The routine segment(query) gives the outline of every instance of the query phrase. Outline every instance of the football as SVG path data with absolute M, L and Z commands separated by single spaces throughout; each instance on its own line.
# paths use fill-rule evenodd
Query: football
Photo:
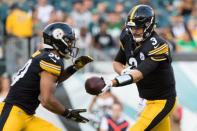
M 103 91 L 101 91 L 105 85 L 105 84 L 104 80 L 100 77 L 93 76 L 95 77 L 91 77 L 86 80 L 85 85 L 86 92 L 92 95 L 97 95 L 101 93 Z

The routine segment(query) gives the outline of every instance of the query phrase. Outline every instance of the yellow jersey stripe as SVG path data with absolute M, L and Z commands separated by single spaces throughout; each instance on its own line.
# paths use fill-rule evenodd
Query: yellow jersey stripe
M 57 68 L 50 65 L 48 65 L 42 62 L 40 62 L 40 65 L 48 67 L 59 71 L 62 69 L 58 68 Z
M 60 70 L 57 70 L 42 64 L 40 64 L 40 67 L 44 70 L 48 72 L 59 76 L 61 72 Z
M 166 58 L 157 58 L 159 59 L 152 57 L 151 56 L 151 60 L 156 61 L 162 61 L 168 59 Z
M 156 51 L 164 47 L 165 46 L 167 46 L 167 44 L 164 44 L 160 46 L 159 47 L 154 49 L 155 50 L 149 51 L 151 53 Z
M 39 50 L 37 51 L 33 54 L 32 55 L 33 58 L 40 54 L 41 52 Z
M 43 60 L 39 61 L 42 62 L 44 64 L 51 66 L 55 68 L 61 69 L 61 67 L 51 63 L 47 62 Z
M 161 46 L 151 51 L 150 50 L 148 54 L 151 55 L 156 53 L 160 51 L 165 48 L 168 48 L 167 44 L 165 44 Z
M 168 54 L 169 49 L 170 48 L 166 47 L 165 48 L 161 50 L 154 54 L 157 55 L 164 54 Z

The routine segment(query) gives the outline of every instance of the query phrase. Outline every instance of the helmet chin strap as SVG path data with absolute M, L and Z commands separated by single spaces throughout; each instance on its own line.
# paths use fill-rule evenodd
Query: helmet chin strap
M 142 37 L 138 38 L 134 37 L 133 38 L 136 42 L 140 42 L 144 39 Z
M 60 55 L 61 55 L 66 59 L 70 59 L 72 57 L 68 54 L 69 53 L 65 54 L 60 51 L 58 51 Z
M 53 49 L 53 47 L 47 44 L 43 43 L 43 48 L 48 49 Z

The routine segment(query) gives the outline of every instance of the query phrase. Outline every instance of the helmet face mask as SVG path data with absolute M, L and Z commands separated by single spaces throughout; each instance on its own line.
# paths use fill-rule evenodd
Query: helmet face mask
M 136 6 L 129 12 L 128 17 L 126 23 L 126 27 L 130 32 L 133 36 L 133 38 L 136 42 L 140 42 L 146 40 L 152 33 L 154 29 L 155 21 L 155 15 L 153 10 L 150 6 L 146 5 L 139 5 L 137 6 Z M 143 29 L 143 33 L 141 37 L 136 37 L 135 33 L 134 35 L 132 29 L 139 30 L 137 29 L 141 28 Z
M 130 29 L 128 30 L 132 33 L 133 37 L 133 38 L 136 42 L 140 42 L 143 41 L 143 37 L 144 29 L 143 27 L 137 27 L 137 28 L 132 26 L 127 28 Z
M 72 28 L 68 25 L 64 23 L 58 22 L 50 24 L 46 27 L 45 28 L 43 32 L 44 45 L 48 45 L 44 47 L 46 48 L 53 49 L 57 50 L 57 51 L 60 55 L 61 56 L 67 59 L 69 59 L 71 57 L 76 57 L 78 53 L 78 48 L 74 46 L 76 42 L 75 33 Z

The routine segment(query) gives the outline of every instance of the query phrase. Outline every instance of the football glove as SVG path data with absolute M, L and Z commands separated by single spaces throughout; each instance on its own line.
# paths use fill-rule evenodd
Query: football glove
M 129 66 L 127 67 L 121 71 L 121 75 L 128 74 L 130 74 L 134 68 L 133 66 Z
M 90 121 L 86 118 L 80 115 L 80 113 L 86 112 L 86 109 L 66 109 L 64 114 L 63 115 L 65 118 L 70 119 L 76 122 L 78 122 L 85 123 Z
M 77 71 L 78 70 L 82 68 L 87 64 L 93 61 L 93 60 L 94 59 L 89 56 L 81 56 L 77 58 L 74 62 L 74 67 Z

